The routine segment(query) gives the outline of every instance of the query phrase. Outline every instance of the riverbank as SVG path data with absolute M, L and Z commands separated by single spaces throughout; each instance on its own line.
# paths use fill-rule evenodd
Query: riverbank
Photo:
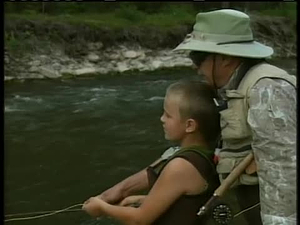
M 5 71 L 4 80 L 49 79 L 60 79 L 111 74 L 122 74 L 129 71 L 150 71 L 167 68 L 190 67 L 192 63 L 185 53 L 171 51 L 174 47 L 182 41 L 187 33 L 191 32 L 194 22 L 188 19 L 182 24 L 174 26 L 154 26 L 150 23 L 138 26 L 129 24 L 125 27 L 113 26 L 109 27 L 102 23 L 98 23 L 88 20 L 73 23 L 69 15 L 65 20 L 52 20 L 48 17 L 23 17 L 19 15 L 5 15 L 5 62 L 4 67 Z M 277 17 L 250 15 L 255 39 L 274 48 L 275 53 L 271 58 L 296 58 L 296 25 L 289 18 Z

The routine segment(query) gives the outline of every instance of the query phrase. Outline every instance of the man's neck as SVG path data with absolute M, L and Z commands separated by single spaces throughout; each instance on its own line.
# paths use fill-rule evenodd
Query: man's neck
M 218 91 L 219 95 L 223 98 L 225 98 L 225 94 L 226 90 L 230 90 L 234 88 L 236 86 L 236 82 L 238 82 L 237 76 L 238 74 L 238 72 L 241 67 L 243 63 L 240 63 L 235 69 L 232 73 L 227 83 L 222 87 L 218 89 Z

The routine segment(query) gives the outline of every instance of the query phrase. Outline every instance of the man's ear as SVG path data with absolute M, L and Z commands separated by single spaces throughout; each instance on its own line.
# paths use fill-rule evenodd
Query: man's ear
M 197 122 L 193 119 L 188 119 L 186 122 L 186 132 L 189 133 L 194 132 L 197 128 Z

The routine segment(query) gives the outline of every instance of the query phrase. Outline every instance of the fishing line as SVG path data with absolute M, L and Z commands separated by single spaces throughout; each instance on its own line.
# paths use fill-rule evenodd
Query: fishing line
M 59 213 L 66 212 L 82 211 L 82 209 L 71 209 L 80 206 L 84 205 L 82 204 L 76 204 L 63 209 L 57 210 L 47 211 L 31 212 L 27 213 L 23 213 L 11 214 L 5 215 L 5 217 L 9 217 L 29 215 L 38 214 L 42 214 L 42 215 L 26 217 L 22 217 L 9 219 L 4 220 L 4 222 L 15 221 L 28 220 L 41 218 L 54 215 Z M 259 203 L 256 204 L 246 209 L 241 211 L 233 216 L 233 218 L 237 217 L 242 214 L 254 208 L 259 205 L 261 204 Z
M 259 203 L 256 204 L 248 208 L 246 208 L 246 209 L 241 211 L 233 216 L 233 218 L 234 218 L 242 214 L 247 211 L 252 209 L 261 204 Z
M 19 215 L 27 215 L 38 214 L 45 213 L 42 215 L 26 217 L 22 217 L 9 219 L 4 220 L 4 222 L 15 221 L 25 220 L 29 220 L 34 219 L 41 218 L 53 215 L 64 212 L 78 211 L 82 211 L 82 209 L 70 209 L 72 208 L 79 207 L 77 206 L 81 206 L 84 204 L 76 204 L 63 209 L 57 210 L 47 211 L 33 212 L 27 213 L 23 213 L 13 214 L 5 215 L 5 217 L 11 217 Z

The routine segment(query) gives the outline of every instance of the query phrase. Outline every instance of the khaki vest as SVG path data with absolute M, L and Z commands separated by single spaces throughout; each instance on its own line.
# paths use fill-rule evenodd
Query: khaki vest
M 220 120 L 222 140 L 223 140 L 222 148 L 219 155 L 220 159 L 217 168 L 219 175 L 221 183 L 225 178 L 233 169 L 251 150 L 252 135 L 250 127 L 247 121 L 249 105 L 248 106 L 249 92 L 254 85 L 262 78 L 276 78 L 285 80 L 296 87 L 296 77 L 290 75 L 285 71 L 279 68 L 266 63 L 261 63 L 250 68 L 241 81 L 237 89 L 238 90 L 226 90 L 226 93 L 228 108 L 224 110 L 220 111 L 221 116 Z M 250 175 L 243 173 L 233 186 L 240 184 L 251 185 L 258 184 L 258 178 L 256 174 Z

